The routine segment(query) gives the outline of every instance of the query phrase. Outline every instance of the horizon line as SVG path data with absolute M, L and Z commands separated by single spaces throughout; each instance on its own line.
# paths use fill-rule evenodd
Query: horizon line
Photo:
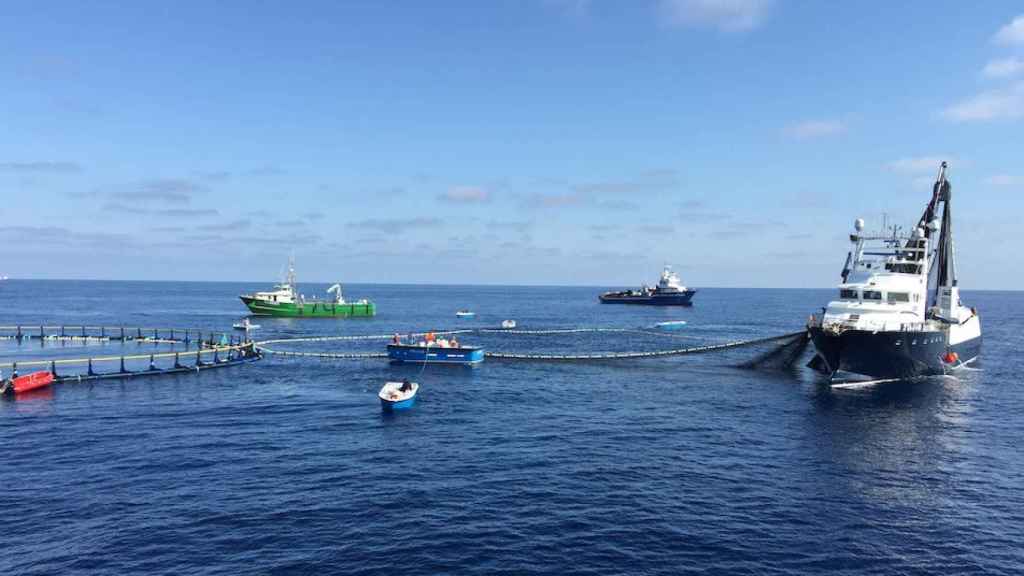
M 476 283 L 385 282 L 367 282 L 345 282 L 341 285 L 371 285 L 390 286 L 485 287 L 561 288 L 606 288 L 623 286 L 620 284 L 593 285 L 589 284 L 528 284 Z M 112 282 L 222 284 L 268 284 L 266 280 L 259 281 L 241 280 L 181 280 L 159 279 L 121 279 L 99 278 L 12 278 L 8 277 L 0 283 L 25 281 L 36 282 Z M 799 287 L 787 286 L 739 286 L 733 285 L 719 286 L 709 285 L 705 286 L 693 285 L 694 289 L 732 289 L 793 290 L 831 290 L 839 286 L 803 286 Z M 1024 290 L 1001 288 L 969 288 L 967 292 L 1020 292 Z M 306 281 L 307 284 L 333 284 L 336 282 L 324 281 Z

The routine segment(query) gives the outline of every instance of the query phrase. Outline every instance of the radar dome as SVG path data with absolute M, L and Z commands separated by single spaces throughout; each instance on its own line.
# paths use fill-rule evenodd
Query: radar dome
M 864 227 L 865 224 L 863 219 L 858 217 L 855 221 L 855 228 L 857 232 L 863 231 Z

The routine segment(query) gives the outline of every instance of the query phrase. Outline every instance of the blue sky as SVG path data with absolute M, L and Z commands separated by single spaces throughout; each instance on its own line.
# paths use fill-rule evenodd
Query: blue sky
M 291 251 L 307 281 L 633 285 L 654 280 L 662 263 L 672 263 L 695 286 L 832 286 L 838 279 L 853 218 L 913 223 L 926 201 L 940 159 L 952 164 L 962 285 L 968 288 L 1018 288 L 1024 277 L 1017 230 L 1024 189 L 1024 7 L 1018 2 L 833 3 L 789 0 L 512 0 L 501 2 L 5 2 L 0 19 L 0 273 L 14 277 L 273 281 Z

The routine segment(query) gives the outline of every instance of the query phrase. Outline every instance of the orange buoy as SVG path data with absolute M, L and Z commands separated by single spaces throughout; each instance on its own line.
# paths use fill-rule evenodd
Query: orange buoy
M 953 364 L 958 362 L 959 358 L 957 353 L 953 351 L 948 351 L 944 357 L 944 361 L 948 364 Z
M 12 379 L 11 384 L 15 394 L 31 391 L 49 386 L 54 380 L 53 374 L 48 371 L 39 371 L 24 376 L 20 376 Z

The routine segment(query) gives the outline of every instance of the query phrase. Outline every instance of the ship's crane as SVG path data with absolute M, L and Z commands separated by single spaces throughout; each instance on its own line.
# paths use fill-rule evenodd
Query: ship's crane
M 344 302 L 341 285 L 339 283 L 335 283 L 335 284 L 328 288 L 326 292 L 329 294 L 334 293 L 334 304 L 343 304 Z

